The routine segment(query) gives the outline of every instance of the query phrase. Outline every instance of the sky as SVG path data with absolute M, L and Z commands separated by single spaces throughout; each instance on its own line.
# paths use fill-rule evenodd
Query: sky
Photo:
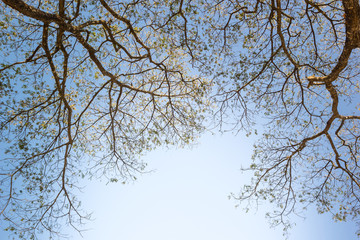
M 138 176 L 138 180 L 127 184 L 93 181 L 88 183 L 80 197 L 82 201 L 82 207 L 92 213 L 93 220 L 82 227 L 86 230 L 81 235 L 65 228 L 63 232 L 69 234 L 69 239 L 78 240 L 186 240 L 198 240 L 202 239 L 211 240 L 254 240 L 258 239 L 277 240 L 285 239 L 281 228 L 270 228 L 264 213 L 271 209 L 271 205 L 264 204 L 246 214 L 241 206 L 236 208 L 237 201 L 227 198 L 231 192 L 239 192 L 241 185 L 248 183 L 250 175 L 241 173 L 240 168 L 249 165 L 252 149 L 253 139 L 240 135 L 234 136 L 229 134 L 221 135 L 206 134 L 199 140 L 199 144 L 191 148 L 177 149 L 159 149 L 144 156 L 149 165 L 147 169 L 155 171 Z M 356 240 L 356 225 L 350 222 L 344 223 L 334 223 L 329 215 L 318 215 L 315 210 L 308 210 L 306 219 L 300 218 L 293 219 L 297 225 L 290 230 L 289 240 Z M 1 240 L 8 238 L 3 231 L 0 235 Z
M 207 134 L 199 140 L 199 144 L 191 148 L 166 150 L 162 149 L 149 153 L 145 158 L 153 172 L 140 176 L 137 181 L 129 184 L 98 182 L 91 183 L 84 190 L 82 200 L 84 209 L 92 210 L 94 220 L 85 226 L 88 230 L 83 233 L 83 238 L 75 233 L 71 239 L 96 240 L 100 239 L 109 240 L 115 239 L 130 240 L 197 240 L 201 239 L 212 240 L 252 240 L 259 239 L 278 240 L 285 239 L 281 228 L 271 229 L 264 213 L 271 209 L 271 205 L 262 205 L 248 213 L 244 212 L 243 207 L 234 207 L 239 203 L 227 197 L 232 192 L 239 192 L 241 186 L 249 181 L 251 175 L 243 174 L 240 170 L 241 166 L 249 166 L 252 151 L 253 139 L 240 135 L 234 136 L 229 134 L 221 135 L 215 135 Z M 355 234 L 356 228 L 355 223 L 335 223 L 328 214 L 320 215 L 313 209 L 306 213 L 306 219 L 300 218 L 293 218 L 297 225 L 290 230 L 289 240 L 335 240 L 344 239 L 348 240 L 357 239 Z
M 86 230 L 81 235 L 64 227 L 64 233 L 69 233 L 69 239 L 76 240 L 243 240 L 255 240 L 259 239 L 276 240 L 284 239 L 281 227 L 275 229 L 270 227 L 265 216 L 265 211 L 271 211 L 271 205 L 263 204 L 247 213 L 241 207 L 234 207 L 239 203 L 234 200 L 228 198 L 231 192 L 237 193 L 243 185 L 249 182 L 250 176 L 240 171 L 241 166 L 249 166 L 252 151 L 253 139 L 240 134 L 236 136 L 230 134 L 220 135 L 205 134 L 199 141 L 198 145 L 191 148 L 179 149 L 159 149 L 144 156 L 145 160 L 149 165 L 148 170 L 154 169 L 151 173 L 140 175 L 136 181 L 126 184 L 94 181 L 86 183 L 83 194 L 78 196 L 82 201 L 82 208 L 92 213 L 94 220 L 83 226 Z M 299 217 L 291 219 L 297 224 L 290 231 L 289 240 L 356 240 L 356 224 L 351 222 L 334 222 L 328 214 L 318 215 L 315 209 L 309 209 L 304 219 Z M 7 232 L 0 232 L 0 240 L 8 239 Z

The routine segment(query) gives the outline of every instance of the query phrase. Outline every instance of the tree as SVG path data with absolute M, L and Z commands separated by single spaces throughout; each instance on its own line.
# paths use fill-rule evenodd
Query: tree
M 217 37 L 216 41 L 210 39 L 208 43 L 224 60 L 207 68 L 216 73 L 215 78 L 218 84 L 216 100 L 220 105 L 218 116 L 230 115 L 231 120 L 235 121 L 236 129 L 248 128 L 260 117 L 260 123 L 265 125 L 261 139 L 255 146 L 254 161 L 249 170 L 254 171 L 253 182 L 243 188 L 240 194 L 233 197 L 243 201 L 247 200 L 251 203 L 267 200 L 276 204 L 276 210 L 269 214 L 275 225 L 284 223 L 285 229 L 290 225 L 287 218 L 291 213 L 297 213 L 310 204 L 315 204 L 320 213 L 331 212 L 335 220 L 358 219 L 360 211 L 360 187 L 359 150 L 360 124 L 359 86 L 360 8 L 358 0 L 329 1 L 297 0 L 288 1 L 272 0 L 262 0 L 246 1 L 228 1 L 208 2 L 208 7 L 217 20 L 207 21 L 212 25 L 207 34 Z M 212 57 L 203 52 L 203 59 Z
M 357 219 L 360 213 L 359 152 L 359 84 L 360 10 L 359 1 L 263 0 L 124 1 L 59 1 L 55 3 L 39 0 L 36 5 L 30 1 L 18 0 L 2 0 L 3 15 L 1 22 L 2 53 L 6 56 L 1 67 L 1 141 L 5 143 L 1 177 L 1 216 L 10 223 L 9 228 L 25 238 L 24 231 L 34 236 L 42 229 L 56 233 L 58 217 L 72 224 L 82 219 L 75 197 L 78 177 L 105 175 L 111 181 L 125 180 L 145 166 L 138 158 L 141 153 L 163 144 L 187 144 L 203 130 L 203 117 L 208 115 L 209 106 L 216 104 L 214 123 L 221 125 L 230 122 L 235 131 L 262 132 L 262 137 L 256 145 L 253 158 L 254 162 L 249 168 L 254 174 L 253 182 L 233 197 L 251 203 L 266 200 L 274 203 L 277 209 L 270 215 L 275 223 L 289 227 L 287 216 L 300 211 L 311 203 L 317 205 L 319 212 L 331 212 L 336 220 Z M 255 123 L 263 125 L 264 129 L 259 129 Z
M 66 223 L 77 229 L 84 219 L 90 217 L 80 210 L 80 204 L 76 198 L 79 186 L 79 178 L 104 176 L 114 182 L 136 177 L 135 173 L 143 171 L 146 164 L 138 160 L 141 154 L 163 144 L 181 145 L 189 143 L 202 129 L 203 112 L 207 105 L 206 94 L 209 89 L 209 83 L 188 71 L 190 55 L 187 48 L 180 40 L 178 32 L 183 32 L 184 25 L 177 22 L 175 18 L 183 11 L 181 5 L 164 1 L 108 1 L 72 0 L 46 1 L 4 0 L 1 6 L 1 56 L 1 105 L 0 109 L 2 154 L 0 169 L 0 220 L 8 223 L 5 230 L 14 232 L 19 238 L 33 239 L 44 230 L 52 237 L 60 235 L 60 226 Z

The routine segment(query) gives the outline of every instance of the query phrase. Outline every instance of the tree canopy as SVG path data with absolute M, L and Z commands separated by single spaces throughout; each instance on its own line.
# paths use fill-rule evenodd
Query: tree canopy
M 176 32 L 183 29 L 172 18 L 171 4 L 160 1 L 127 2 L 111 1 L 60 1 L 3 1 L 1 20 L 1 53 L 2 57 L 1 74 L 1 141 L 3 145 L 0 174 L 1 192 L 1 218 L 9 222 L 8 229 L 27 239 L 32 239 L 42 230 L 60 234 L 60 226 L 67 223 L 76 227 L 86 215 L 81 211 L 76 196 L 79 178 L 104 176 L 111 181 L 125 181 L 146 166 L 138 159 L 142 153 L 162 144 L 182 145 L 187 143 L 199 133 L 203 116 L 202 111 L 207 104 L 205 96 L 209 89 L 209 83 L 189 71 L 187 62 L 189 57 Z
M 64 222 L 76 228 L 88 217 L 81 209 L 76 196 L 79 178 L 104 177 L 113 182 L 133 178 L 147 166 L 140 158 L 143 153 L 162 145 L 183 145 L 191 143 L 210 123 L 231 128 L 235 131 L 260 132 L 261 138 L 254 148 L 253 163 L 248 169 L 254 172 L 253 182 L 245 186 L 234 198 L 254 204 L 265 199 L 275 204 L 275 211 L 269 214 L 275 224 L 288 225 L 287 216 L 300 211 L 309 204 L 315 204 L 320 212 L 331 212 L 336 220 L 357 219 L 360 212 L 359 129 L 360 112 L 359 89 L 360 8 L 358 0 L 329 1 L 291 0 L 215 0 L 168 0 L 164 1 L 128 0 L 62 0 L 54 1 L 2 0 L 0 22 L 0 51 L 2 55 L 0 70 L 0 139 L 1 143 L 0 176 L 0 221 L 7 222 L 6 230 L 14 232 L 20 238 L 33 239 L 44 230 L 57 237 Z
M 217 67 L 216 76 L 219 85 L 217 99 L 220 104 L 220 117 L 226 113 L 237 114 L 238 126 L 246 128 L 248 122 L 254 122 L 255 117 L 263 117 L 261 121 L 266 126 L 261 139 L 256 145 L 253 157 L 254 161 L 250 168 L 254 173 L 253 184 L 246 185 L 236 198 L 253 202 L 268 200 L 277 206 L 277 210 L 269 214 L 275 224 L 283 224 L 289 226 L 287 216 L 311 204 L 315 204 L 320 213 L 331 212 L 335 220 L 343 221 L 349 217 L 357 219 L 360 212 L 359 137 L 360 110 L 359 99 L 359 78 L 360 12 L 359 1 L 279 1 L 246 1 L 222 2 L 221 15 L 217 32 L 223 37 L 219 45 L 225 60 Z

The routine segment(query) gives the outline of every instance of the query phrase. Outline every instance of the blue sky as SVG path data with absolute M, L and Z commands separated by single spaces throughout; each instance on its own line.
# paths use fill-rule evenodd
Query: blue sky
M 249 164 L 252 149 L 253 139 L 241 135 L 235 136 L 228 135 L 218 136 L 213 136 L 209 134 L 200 139 L 200 144 L 190 149 L 160 150 L 148 154 L 145 158 L 149 164 L 149 169 L 157 169 L 152 173 L 140 176 L 136 182 L 124 185 L 100 182 L 91 183 L 84 189 L 83 202 L 83 207 L 93 211 L 93 216 L 95 220 L 86 226 L 89 230 L 84 233 L 82 238 L 76 234 L 73 239 L 95 240 L 99 239 L 154 240 L 197 240 L 202 239 L 211 240 L 266 239 L 275 240 L 284 239 L 281 228 L 272 229 L 264 217 L 266 210 L 272 210 L 270 205 L 262 205 L 246 214 L 241 207 L 236 208 L 237 201 L 227 199 L 230 192 L 238 192 L 241 186 L 249 180 L 250 175 L 242 174 L 240 168 Z M 293 218 L 297 224 L 290 232 L 289 240 L 335 240 L 344 239 L 348 240 L 357 239 L 355 233 L 357 226 L 353 223 L 334 223 L 329 215 L 318 215 L 315 210 L 308 210 L 306 219 Z
M 240 172 L 241 166 L 247 166 L 250 160 L 253 139 L 242 136 L 222 135 L 212 135 L 208 134 L 201 138 L 198 145 L 192 148 L 164 150 L 160 149 L 150 153 L 144 157 L 149 164 L 149 169 L 156 169 L 154 172 L 140 176 L 137 181 L 124 185 L 120 183 L 110 183 L 95 181 L 88 183 L 81 196 L 83 208 L 93 212 L 94 220 L 83 227 L 88 230 L 83 233 L 83 237 L 76 233 L 69 230 L 70 239 L 79 240 L 173 240 L 239 240 L 243 239 L 250 240 L 262 239 L 275 240 L 284 239 L 281 228 L 271 229 L 264 216 L 266 210 L 271 210 L 271 206 L 264 204 L 246 214 L 241 207 L 236 208 L 237 201 L 227 199 L 230 192 L 238 192 L 241 186 L 248 181 L 250 176 Z M 297 224 L 290 232 L 289 240 L 355 240 L 356 225 L 350 222 L 344 223 L 334 223 L 329 215 L 319 215 L 313 210 L 309 210 L 305 220 L 298 218 L 293 219 Z M 0 239 L 7 239 L 6 234 L 0 233 Z

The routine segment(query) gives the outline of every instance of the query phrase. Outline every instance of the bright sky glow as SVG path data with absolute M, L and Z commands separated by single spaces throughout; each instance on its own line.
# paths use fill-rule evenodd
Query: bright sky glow
M 281 228 L 271 229 L 264 216 L 266 210 L 272 207 L 265 204 L 246 214 L 241 207 L 235 209 L 236 201 L 227 199 L 230 192 L 237 192 L 244 183 L 249 180 L 249 175 L 242 174 L 239 169 L 241 165 L 247 166 L 250 160 L 253 140 L 242 136 L 214 136 L 208 135 L 200 139 L 200 144 L 191 149 L 165 150 L 158 150 L 147 155 L 146 159 L 149 164 L 149 169 L 157 169 L 152 173 L 141 175 L 136 182 L 124 185 L 120 183 L 89 182 L 82 196 L 83 208 L 93 212 L 93 221 L 84 226 L 87 230 L 82 237 L 73 231 L 68 239 L 77 240 L 204 240 L 255 240 L 259 239 L 276 240 L 284 239 Z M 297 224 L 291 231 L 290 240 L 355 240 L 356 225 L 350 222 L 344 223 L 334 223 L 328 215 L 319 215 L 314 211 L 309 210 L 306 220 L 300 218 L 294 219 Z M 0 240 L 7 239 L 7 233 L 0 232 Z
M 240 165 L 247 166 L 249 162 L 253 143 L 250 138 L 242 136 L 207 136 L 202 138 L 199 145 L 191 149 L 169 150 L 159 150 L 151 153 L 146 156 L 150 169 L 158 169 L 154 172 L 140 176 L 136 182 L 124 185 L 119 183 L 91 183 L 84 189 L 83 202 L 83 207 L 93 212 L 94 221 L 85 226 L 90 229 L 83 234 L 83 238 L 76 234 L 69 239 L 82 240 L 118 240 L 203 240 L 255 240 L 259 239 L 276 240 L 284 239 L 281 228 L 271 229 L 264 216 L 266 210 L 272 206 L 264 205 L 246 214 L 241 207 L 235 209 L 236 201 L 227 199 L 230 192 L 237 192 L 244 183 L 249 180 L 249 176 L 240 173 Z M 319 215 L 314 211 L 309 210 L 305 221 L 301 218 L 293 219 L 298 223 L 291 231 L 290 240 L 356 240 L 356 225 L 352 223 L 334 223 L 329 215 Z

